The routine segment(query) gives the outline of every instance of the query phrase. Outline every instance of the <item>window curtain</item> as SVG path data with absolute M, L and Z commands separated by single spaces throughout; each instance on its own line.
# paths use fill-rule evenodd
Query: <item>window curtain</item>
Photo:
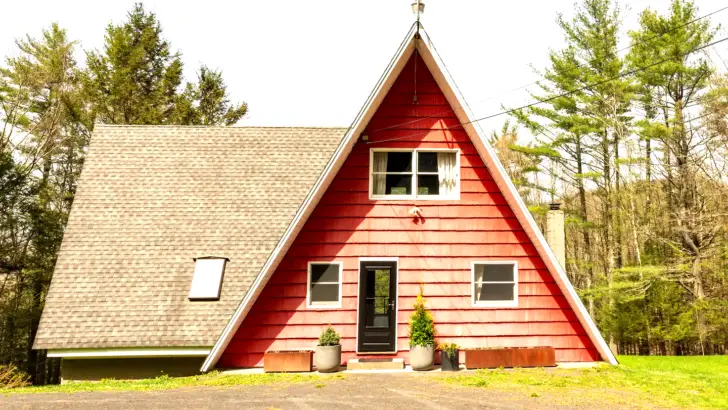
M 381 172 L 383 173 L 387 171 L 388 154 L 385 152 L 374 152 L 373 159 L 373 172 Z M 386 174 L 373 174 L 373 191 L 374 195 L 386 195 Z
M 457 182 L 456 169 L 456 154 L 451 152 L 440 152 L 437 157 L 438 159 L 439 194 L 442 196 L 449 196 L 455 192 Z

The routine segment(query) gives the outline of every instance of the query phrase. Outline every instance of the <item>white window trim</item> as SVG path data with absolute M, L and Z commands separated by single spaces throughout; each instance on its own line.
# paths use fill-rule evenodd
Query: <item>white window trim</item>
M 369 181 L 369 200 L 441 200 L 459 200 L 461 188 L 461 174 L 460 170 L 461 164 L 461 153 L 460 149 L 436 148 L 370 148 L 369 169 L 368 175 Z M 373 161 L 375 152 L 413 152 L 412 167 L 412 195 L 374 195 L 373 190 Z M 417 195 L 417 152 L 448 152 L 456 154 L 456 184 L 455 191 L 451 196 L 431 195 Z
M 306 301 L 306 308 L 311 309 L 338 309 L 342 308 L 342 301 L 343 295 L 342 296 L 343 285 L 343 263 L 340 261 L 309 261 L 307 267 Z M 315 265 L 337 265 L 338 267 L 339 278 L 338 283 L 339 287 L 338 292 L 338 302 L 334 303 L 314 304 L 311 303 L 311 284 L 312 266 Z
M 518 262 L 514 260 L 492 260 L 488 261 L 473 261 L 471 265 L 471 299 L 472 307 L 496 307 L 505 308 L 509 307 L 511 308 L 518 307 L 519 282 L 518 279 Z M 512 264 L 514 272 L 514 296 L 513 300 L 491 301 L 477 301 L 475 291 L 475 269 L 476 265 L 502 265 L 505 264 Z M 483 282 L 486 283 L 500 283 L 498 282 Z M 510 281 L 508 282 L 499 282 L 502 283 L 511 283 Z

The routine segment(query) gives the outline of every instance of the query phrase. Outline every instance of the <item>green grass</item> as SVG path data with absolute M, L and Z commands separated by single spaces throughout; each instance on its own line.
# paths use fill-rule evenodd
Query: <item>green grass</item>
M 575 405 L 595 405 L 601 407 L 612 405 L 622 405 L 645 408 L 660 407 L 683 408 L 728 408 L 728 356 L 682 357 L 646 357 L 620 356 L 620 366 L 606 366 L 584 369 L 537 369 L 483 370 L 475 373 L 443 377 L 446 382 L 467 386 L 522 393 L 537 400 Z
M 96 382 L 76 382 L 59 385 L 28 387 L 4 390 L 0 389 L 0 394 L 35 393 L 45 393 L 62 392 L 69 393 L 83 391 L 128 391 L 163 390 L 186 387 L 210 386 L 215 387 L 238 386 L 253 386 L 257 385 L 303 383 L 317 381 L 322 388 L 326 384 L 322 383 L 328 378 L 343 378 L 340 374 L 322 377 L 314 374 L 284 374 L 280 373 L 264 374 L 224 375 L 214 372 L 202 375 L 186 377 L 170 377 L 165 375 L 153 379 L 131 380 L 117 380 L 109 379 Z

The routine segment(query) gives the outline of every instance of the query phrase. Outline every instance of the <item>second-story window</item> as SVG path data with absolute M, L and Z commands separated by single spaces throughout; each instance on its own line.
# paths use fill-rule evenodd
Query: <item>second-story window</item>
M 429 150 L 425 149 L 407 150 L 396 150 L 376 149 L 371 151 L 370 198 L 375 199 L 459 199 L 460 185 L 458 150 Z

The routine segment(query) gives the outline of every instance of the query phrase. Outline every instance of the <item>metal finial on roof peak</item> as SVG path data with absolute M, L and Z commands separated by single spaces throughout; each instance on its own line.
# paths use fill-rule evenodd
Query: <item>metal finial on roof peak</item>
M 419 24 L 420 16 L 423 12 L 424 14 L 425 7 L 425 3 L 421 0 L 417 0 L 411 4 L 412 10 L 415 15 L 416 13 L 417 19 L 417 21 Z

